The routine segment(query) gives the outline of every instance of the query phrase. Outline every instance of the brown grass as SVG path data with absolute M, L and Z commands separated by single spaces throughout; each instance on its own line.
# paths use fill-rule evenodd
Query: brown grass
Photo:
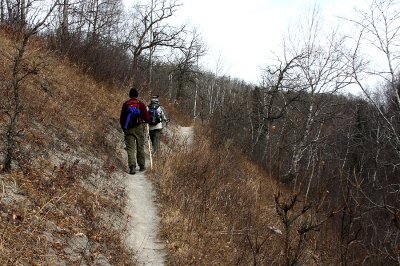
M 265 171 L 249 161 L 236 148 L 229 139 L 219 146 L 212 143 L 213 134 L 203 126 L 195 125 L 195 139 L 193 144 L 188 147 L 181 143 L 179 134 L 168 134 L 162 154 L 157 159 L 151 176 L 158 189 L 163 225 L 162 233 L 167 242 L 170 253 L 168 265 L 291 265 L 291 262 L 307 265 L 334 265 L 338 263 L 335 257 L 335 251 L 332 247 L 332 236 L 327 226 L 319 227 L 302 235 L 301 232 L 308 226 L 318 224 L 330 215 L 316 206 L 310 205 L 299 194 L 293 207 L 287 207 L 295 196 L 294 192 L 267 175 Z M 275 195 L 280 195 L 278 199 L 280 208 L 286 209 L 287 217 L 278 216 L 278 205 L 275 201 Z M 293 221 L 286 232 L 284 225 L 286 218 Z M 295 255 L 300 242 L 300 253 Z M 286 239 L 288 246 L 284 247 Z
M 172 122 L 181 126 L 191 126 L 193 122 L 193 119 L 185 113 L 182 112 L 182 111 L 177 104 L 178 103 L 170 103 L 166 101 L 162 101 L 161 103 L 165 108 L 167 112 L 168 116 L 171 120 L 171 122 Z
M 228 140 L 222 147 L 214 147 L 203 130 L 197 129 L 196 141 L 190 149 L 179 145 L 178 137 L 172 137 L 169 147 L 175 147 L 170 150 L 166 149 L 162 155 L 156 162 L 152 176 L 158 185 L 162 212 L 164 237 L 168 240 L 168 245 L 171 255 L 168 261 L 169 265 L 246 265 L 254 263 L 262 265 L 268 265 L 279 260 L 279 255 L 282 240 L 280 235 L 272 232 L 268 227 L 279 226 L 279 222 L 275 213 L 273 198 L 276 185 L 263 171 L 243 159 Z M 263 245 L 259 245 L 263 240 L 267 240 Z
M 0 175 L 0 265 L 57 265 L 65 263 L 69 265 L 94 264 L 107 261 L 113 265 L 134 265 L 134 255 L 125 245 L 123 233 L 128 219 L 124 213 L 125 195 L 120 171 L 125 171 L 125 162 L 121 154 L 123 137 L 119 129 L 119 110 L 127 92 L 113 88 L 109 88 L 95 82 L 66 60 L 61 60 L 48 51 L 43 51 L 37 43 L 29 48 L 24 63 L 28 66 L 39 65 L 40 72 L 27 78 L 21 87 L 21 101 L 23 109 L 18 125 L 20 135 L 12 172 Z M 2 85 L 0 107 L 8 109 L 7 90 L 7 82 L 10 78 L 14 43 L 4 33 L 0 33 L 0 45 L 2 61 L 0 68 Z M 4 137 L 7 119 L 3 112 L 0 119 L 0 136 Z M 3 141 L 0 146 L 3 151 Z

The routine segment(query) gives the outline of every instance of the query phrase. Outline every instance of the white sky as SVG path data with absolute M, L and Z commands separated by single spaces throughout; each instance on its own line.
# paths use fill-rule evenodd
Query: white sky
M 278 53 L 283 35 L 290 25 L 294 23 L 310 9 L 315 4 L 319 7 L 326 21 L 334 21 L 336 16 L 350 16 L 356 5 L 365 2 L 361 0 L 242 0 L 182 0 L 183 5 L 178 12 L 179 19 L 185 20 L 198 29 L 202 35 L 208 48 L 208 55 L 204 60 L 208 68 L 219 75 L 227 75 L 245 80 L 254 83 L 258 83 L 260 76 L 260 67 L 266 67 L 269 58 L 272 58 L 273 52 Z M 223 70 L 217 71 L 218 67 Z
M 203 58 L 203 64 L 211 71 L 219 75 L 228 75 L 234 78 L 238 78 L 254 84 L 259 83 L 261 74 L 259 70 L 267 65 L 269 59 L 273 58 L 273 53 L 280 53 L 279 47 L 282 42 L 282 38 L 288 27 L 306 15 L 309 10 L 315 5 L 319 8 L 327 24 L 337 23 L 337 16 L 351 17 L 355 8 L 366 3 L 366 0 L 181 0 L 182 5 L 178 10 L 174 19 L 179 23 L 187 22 L 193 27 L 198 28 L 208 49 L 208 55 Z M 125 3 L 132 4 L 133 0 L 124 0 Z M 146 0 L 142 0 L 139 2 L 147 2 Z

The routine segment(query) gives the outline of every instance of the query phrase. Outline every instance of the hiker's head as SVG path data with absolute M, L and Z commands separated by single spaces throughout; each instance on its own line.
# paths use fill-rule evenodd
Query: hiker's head
M 129 93 L 129 97 L 132 98 L 137 98 L 138 96 L 138 92 L 136 88 L 131 88 Z
M 158 95 L 154 96 L 152 96 L 151 103 L 155 104 L 159 104 L 159 102 Z

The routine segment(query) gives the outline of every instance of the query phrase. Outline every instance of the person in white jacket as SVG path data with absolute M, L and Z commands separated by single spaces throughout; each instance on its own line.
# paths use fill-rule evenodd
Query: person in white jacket
M 158 96 L 153 96 L 150 103 L 148 107 L 149 114 L 150 116 L 149 129 L 149 133 L 152 144 L 152 146 L 154 153 L 158 152 L 160 148 L 160 140 L 162 132 L 162 129 L 166 126 L 169 121 L 167 118 L 166 113 L 164 108 L 160 105 Z

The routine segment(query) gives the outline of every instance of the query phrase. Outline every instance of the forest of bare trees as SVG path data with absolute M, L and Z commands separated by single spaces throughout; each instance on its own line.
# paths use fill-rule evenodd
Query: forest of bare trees
M 15 32 L 15 54 L 6 56 L 13 57 L 13 81 L 1 79 L 1 86 L 7 90 L 6 97 L 1 96 L 2 141 L 6 142 L 5 169 L 9 169 L 13 160 L 17 159 L 18 119 L 23 110 L 19 95 L 24 86 L 24 78 L 32 75 L 40 77 L 40 67 L 44 62 L 30 62 L 26 52 L 27 42 L 40 36 L 50 48 L 78 65 L 86 72 L 99 80 L 117 85 L 124 89 L 134 84 L 144 91 L 161 95 L 203 125 L 211 126 L 214 133 L 214 144 L 218 146 L 230 141 L 274 178 L 287 186 L 305 202 L 316 205 L 322 204 L 321 220 L 329 224 L 336 237 L 335 249 L 342 265 L 381 264 L 398 265 L 400 261 L 400 54 L 400 15 L 397 11 L 400 6 L 400 2 L 395 0 L 370 0 L 369 10 L 359 10 L 353 18 L 343 18 L 343 22 L 354 28 L 351 36 L 338 27 L 328 30 L 323 27 L 323 20 L 316 7 L 302 18 L 296 27 L 290 29 L 282 41 L 281 51 L 276 51 L 276 60 L 263 68 L 262 81 L 258 86 L 225 76 L 220 76 L 198 65 L 199 59 L 206 54 L 206 46 L 197 30 L 188 25 L 174 25 L 169 22 L 181 5 L 177 0 L 152 0 L 145 4 L 135 4 L 126 12 L 121 0 L 74 0 L 50 1 L 28 0 L 1 0 L 1 24 L 4 29 Z M 347 93 L 348 88 L 356 88 L 363 93 L 356 96 Z M 281 203 L 278 196 L 276 200 L 278 208 Z M 373 62 L 379 58 L 379 67 Z M 371 78 L 380 82 L 370 83 Z
M 357 31 L 351 36 L 341 33 L 339 28 L 329 32 L 322 31 L 321 22 L 316 9 L 294 30 L 301 35 L 288 35 L 283 41 L 281 56 L 277 57 L 275 65 L 270 65 L 265 68 L 262 85 L 253 88 L 235 89 L 235 93 L 229 93 L 220 107 L 210 119 L 217 133 L 217 143 L 224 139 L 233 139 L 243 152 L 264 167 L 274 177 L 289 185 L 295 191 L 300 191 L 306 201 L 318 203 L 328 193 L 325 211 L 339 212 L 332 219 L 338 238 L 338 248 L 342 264 L 379 264 L 384 261 L 399 264 L 399 213 L 400 180 L 398 148 L 399 126 L 399 71 L 398 51 L 400 17 L 395 11 L 400 5 L 395 1 L 372 1 L 369 10 L 357 12 L 359 16 L 345 21 L 354 25 Z M 354 86 L 363 92 L 361 96 L 348 95 L 345 89 Z M 380 82 L 372 86 L 366 79 L 379 77 Z M 381 68 L 374 68 L 373 59 L 381 59 Z M 366 51 L 370 53 L 371 57 L 364 57 Z

